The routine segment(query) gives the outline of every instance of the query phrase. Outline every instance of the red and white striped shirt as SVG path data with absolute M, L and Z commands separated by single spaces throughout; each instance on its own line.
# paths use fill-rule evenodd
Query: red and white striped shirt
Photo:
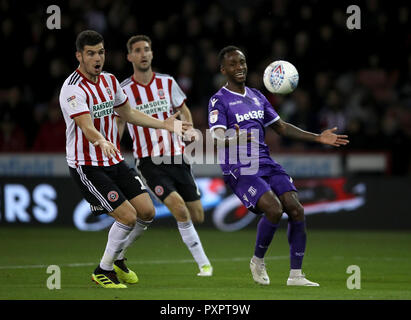
M 186 96 L 172 76 L 161 74 L 154 73 L 151 81 L 146 85 L 140 84 L 131 76 L 122 82 L 121 86 L 129 99 L 131 107 L 136 109 L 160 120 L 165 120 L 174 113 L 174 108 L 180 108 L 186 100 Z M 185 145 L 181 137 L 176 134 L 163 129 L 159 129 L 145 128 L 127 123 L 128 129 L 133 141 L 133 154 L 135 158 L 139 158 L 161 156 L 174 156 L 183 154 Z
M 104 72 L 100 73 L 97 83 L 90 82 L 79 70 L 76 70 L 66 79 L 62 87 L 59 98 L 61 107 L 66 124 L 66 145 L 67 161 L 69 166 L 75 168 L 81 165 L 104 166 L 110 166 L 118 163 L 124 160 L 123 156 L 119 154 L 111 158 L 107 158 L 103 153 L 100 147 L 96 147 L 88 141 L 80 128 L 75 123 L 74 118 L 83 114 L 89 113 L 96 129 L 109 141 L 116 145 L 120 150 L 120 142 L 117 125 L 115 119 L 114 108 L 118 107 L 127 102 L 127 98 L 114 75 Z

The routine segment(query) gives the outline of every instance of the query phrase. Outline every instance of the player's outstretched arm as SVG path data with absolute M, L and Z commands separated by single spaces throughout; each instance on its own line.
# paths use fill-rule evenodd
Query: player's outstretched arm
M 183 133 L 193 125 L 189 122 L 178 120 L 179 111 L 165 120 L 161 120 L 157 119 L 137 110 L 131 108 L 129 102 L 127 102 L 120 107 L 116 108 L 116 112 L 120 115 L 121 118 L 128 122 L 137 126 L 147 127 L 151 128 L 160 129 L 165 129 L 171 132 L 174 132 L 180 135 L 185 134 Z
M 75 123 L 81 129 L 85 136 L 87 140 L 95 146 L 99 146 L 102 150 L 103 154 L 107 157 L 111 157 L 116 155 L 116 152 L 120 152 L 115 145 L 105 139 L 103 135 L 95 128 L 91 118 L 90 114 L 84 114 L 74 118 Z
M 326 130 L 319 134 L 312 133 L 301 129 L 289 123 L 283 121 L 280 119 L 271 125 L 271 128 L 276 131 L 279 135 L 293 139 L 319 143 L 338 147 L 349 143 L 348 136 L 346 135 L 341 135 L 333 133 L 338 129 L 336 127 Z
M 333 127 L 335 128 L 324 130 L 318 137 L 318 142 L 320 143 L 329 145 L 337 147 L 345 145 L 349 143 L 348 136 L 346 135 L 341 135 L 333 133 L 337 130 L 337 127 Z

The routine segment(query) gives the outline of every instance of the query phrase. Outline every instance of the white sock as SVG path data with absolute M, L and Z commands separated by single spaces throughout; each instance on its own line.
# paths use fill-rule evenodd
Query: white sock
M 116 259 L 123 249 L 129 235 L 133 228 L 123 224 L 117 221 L 115 221 L 111 227 L 108 235 L 108 239 L 104 254 L 100 262 L 100 267 L 105 270 L 113 270 L 113 264 Z
M 294 278 L 302 275 L 302 270 L 300 269 L 290 269 L 290 273 L 289 277 L 292 278 Z
M 137 219 L 135 226 L 129 235 L 124 246 L 123 251 L 118 255 L 117 260 L 119 260 L 124 259 L 125 253 L 130 246 L 140 237 L 152 222 L 154 220 L 146 221 L 142 220 L 138 218 Z
M 194 259 L 197 263 L 199 267 L 206 265 L 211 265 L 205 253 L 198 235 L 191 220 L 190 220 L 186 222 L 177 222 L 178 228 L 181 235 L 183 241 L 186 245 L 190 251 Z
M 259 258 L 255 256 L 253 256 L 252 259 L 253 262 L 259 265 L 264 264 L 264 258 Z

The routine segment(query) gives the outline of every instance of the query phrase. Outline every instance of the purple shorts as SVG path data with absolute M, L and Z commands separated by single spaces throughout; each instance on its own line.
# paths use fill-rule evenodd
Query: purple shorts
M 224 176 L 224 181 L 229 186 L 244 205 L 248 209 L 253 212 L 258 214 L 263 213 L 257 209 L 257 203 L 260 197 L 266 192 L 271 190 L 278 196 L 279 196 L 286 192 L 293 191 L 298 191 L 292 182 L 292 178 L 285 173 L 279 172 L 279 173 L 271 175 L 253 176 L 247 175 L 234 177 L 232 174 Z

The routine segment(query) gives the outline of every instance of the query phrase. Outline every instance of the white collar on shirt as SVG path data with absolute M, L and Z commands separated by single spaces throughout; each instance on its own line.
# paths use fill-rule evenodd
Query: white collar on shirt
M 234 95 L 238 95 L 244 97 L 245 97 L 247 93 L 247 89 L 245 87 L 245 91 L 244 94 L 241 94 L 230 90 L 224 86 L 223 87 L 223 88 L 231 93 L 236 94 Z

